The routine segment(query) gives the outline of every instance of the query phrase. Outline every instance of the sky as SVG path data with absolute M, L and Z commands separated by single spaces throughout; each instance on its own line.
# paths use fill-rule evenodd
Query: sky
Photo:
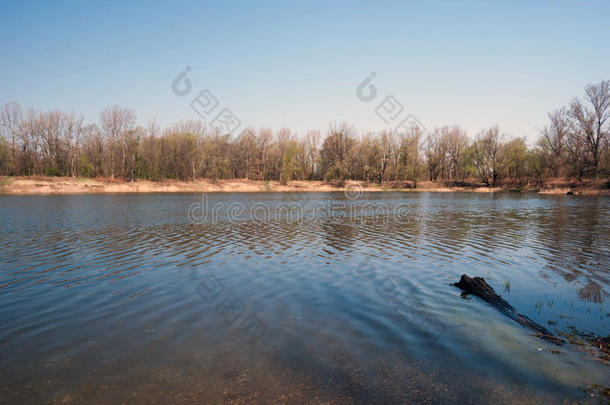
M 177 2 L 163 1 L 4 1 L 0 2 L 0 103 L 17 102 L 23 107 L 46 111 L 57 109 L 82 113 L 87 122 L 97 122 L 100 110 L 113 104 L 134 109 L 142 126 L 154 119 L 162 126 L 181 120 L 204 118 L 209 124 L 222 109 L 228 108 L 243 126 L 289 128 L 303 135 L 308 129 L 326 130 L 332 122 L 348 122 L 363 131 L 378 131 L 393 127 L 402 116 L 412 115 L 427 129 L 458 123 L 472 136 L 488 125 L 498 125 L 504 134 L 534 140 L 547 120 L 546 113 L 583 94 L 585 84 L 610 79 L 610 1 L 449 1 L 445 2 L 369 1 L 315 1 L 239 2 L 217 1 Z M 188 66 L 189 93 L 183 79 L 174 87 L 187 93 L 183 96 L 172 90 L 172 83 Z M 190 105 L 205 89 L 217 102 L 195 104 L 201 116 Z M 372 100 L 357 95 L 370 95 L 369 84 L 377 92 Z

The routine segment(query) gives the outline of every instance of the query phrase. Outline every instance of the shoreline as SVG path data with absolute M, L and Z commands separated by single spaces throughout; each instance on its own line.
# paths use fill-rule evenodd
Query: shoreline
M 346 181 L 344 187 L 334 182 L 310 180 L 293 180 L 284 185 L 277 181 L 268 181 L 241 179 L 225 180 L 212 180 L 200 179 L 192 181 L 166 180 L 161 181 L 139 180 L 131 182 L 120 179 L 107 179 L 75 177 L 47 177 L 43 176 L 21 177 L 0 177 L 0 194 L 9 195 L 48 195 L 93 194 L 150 193 L 185 193 L 230 192 L 347 192 L 353 195 L 370 192 L 462 192 L 489 193 L 517 191 L 559 195 L 571 192 L 575 195 L 610 195 L 610 189 L 604 180 L 577 185 L 573 183 L 559 182 L 549 183 L 547 187 L 542 189 L 517 189 L 512 185 L 492 187 L 484 187 L 474 183 L 457 186 L 449 183 L 422 181 L 418 182 L 417 188 L 413 188 L 411 182 L 385 182 L 381 184 L 361 181 Z

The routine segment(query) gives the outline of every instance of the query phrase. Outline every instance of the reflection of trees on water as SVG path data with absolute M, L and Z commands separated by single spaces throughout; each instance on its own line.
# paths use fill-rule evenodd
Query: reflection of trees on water
M 516 261 L 543 259 L 542 275 L 556 275 L 579 288 L 578 297 L 585 302 L 602 303 L 608 296 L 610 257 L 610 238 L 607 199 L 583 199 L 579 205 L 550 200 L 528 205 L 528 200 L 510 199 L 487 196 L 473 198 L 456 195 L 433 197 L 424 194 L 403 199 L 385 200 L 390 208 L 399 203 L 409 204 L 410 212 L 404 216 L 387 215 L 350 218 L 338 215 L 316 219 L 296 220 L 277 218 L 267 221 L 233 221 L 201 223 L 154 223 L 147 226 L 112 226 L 78 232 L 46 232 L 43 239 L 58 247 L 58 237 L 75 254 L 74 261 L 102 272 L 111 256 L 119 257 L 112 270 L 127 275 L 136 274 L 134 267 L 163 260 L 167 263 L 197 264 L 220 252 L 245 256 L 254 255 L 263 258 L 281 255 L 287 258 L 296 256 L 311 257 L 312 253 L 327 259 L 341 260 L 357 255 L 414 260 L 424 255 L 435 262 L 482 261 L 495 265 L 499 263 L 511 265 Z M 82 266 L 64 268 L 64 275 Z M 530 251 L 535 257 L 527 257 Z
M 453 262 L 458 259 L 465 260 L 486 261 L 491 264 L 499 262 L 503 264 L 510 264 L 511 258 L 516 248 L 522 246 L 527 236 L 527 214 L 523 214 L 519 209 L 507 208 L 505 202 L 498 200 L 498 196 L 484 196 L 473 200 L 471 196 L 450 195 L 439 201 L 435 200 L 434 205 L 430 206 L 423 217 L 421 235 L 423 254 L 428 254 L 436 260 L 444 260 Z
M 594 282 L 590 281 L 589 283 L 582 288 L 578 292 L 579 296 L 582 300 L 587 302 L 602 303 L 602 290 L 600 285 Z M 605 296 L 608 293 L 603 292 Z
M 608 270 L 610 263 L 610 255 L 608 251 L 609 239 L 609 229 L 607 207 L 604 199 L 585 199 L 586 208 L 560 204 L 555 205 L 552 210 L 543 210 L 535 217 L 538 233 L 538 239 L 544 247 L 538 252 L 545 260 L 547 269 L 564 279 L 567 283 L 578 282 L 581 278 L 583 285 L 577 293 L 580 299 L 587 302 L 602 303 L 608 294 L 604 288 L 609 285 Z

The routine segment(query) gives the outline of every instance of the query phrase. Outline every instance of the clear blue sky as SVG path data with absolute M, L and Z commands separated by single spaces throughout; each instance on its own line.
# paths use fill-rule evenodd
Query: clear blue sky
M 496 123 L 509 135 L 533 138 L 546 121 L 546 113 L 581 93 L 586 83 L 610 78 L 610 1 L 538 1 L 388 2 L 374 1 L 240 2 L 218 1 L 181 3 L 148 1 L 129 2 L 115 1 L 5 1 L 0 2 L 0 103 L 15 101 L 26 107 L 82 112 L 87 121 L 96 121 L 101 108 L 115 104 L 135 109 L 142 124 L 155 117 L 161 126 L 177 120 L 198 118 L 188 104 L 198 90 L 210 89 L 223 106 L 230 108 L 245 124 L 256 126 L 289 127 L 301 133 L 310 128 L 325 130 L 332 121 L 348 121 L 365 130 L 380 130 L 386 125 L 375 113 L 375 104 L 387 95 L 393 95 L 428 128 L 448 124 L 461 124 L 472 135 L 482 127 Z M 194 93 L 182 99 L 171 92 L 171 80 L 188 65 Z M 375 102 L 365 103 L 356 98 L 356 88 L 371 71 L 377 74 L 373 82 L 379 94 Z

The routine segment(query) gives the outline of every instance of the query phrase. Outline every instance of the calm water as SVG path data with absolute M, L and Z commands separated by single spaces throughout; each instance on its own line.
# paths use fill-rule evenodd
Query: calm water
M 610 328 L 610 199 L 562 196 L 401 193 L 367 194 L 353 201 L 341 194 L 254 194 L 166 195 L 0 196 L 0 401 L 6 403 L 118 403 L 403 403 L 407 402 L 482 403 L 555 403 L 564 400 L 598 403 L 600 399 L 582 391 L 588 385 L 610 386 L 610 369 L 593 354 L 574 346 L 558 347 L 537 338 L 477 298 L 464 299 L 452 284 L 463 273 L 482 276 L 519 311 L 556 332 L 583 331 L 608 336 Z

